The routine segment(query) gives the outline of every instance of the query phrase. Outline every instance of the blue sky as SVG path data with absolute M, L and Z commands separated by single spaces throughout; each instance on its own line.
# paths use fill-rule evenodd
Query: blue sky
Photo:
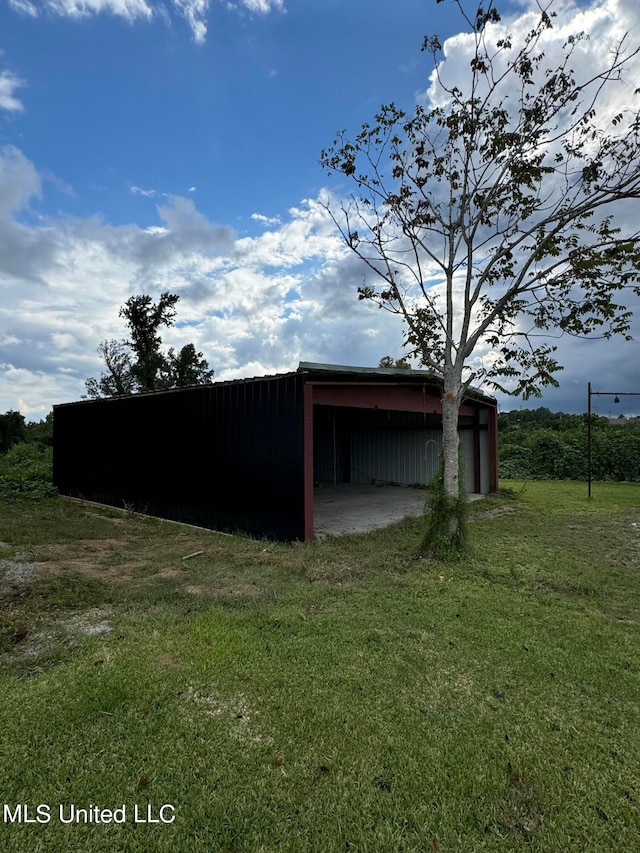
M 167 345 L 179 346 L 193 339 L 221 380 L 293 369 L 300 360 L 375 365 L 383 354 L 401 355 L 401 324 L 355 298 L 364 270 L 338 241 L 319 203 L 327 187 L 339 194 L 343 188 L 319 169 L 320 151 L 341 127 L 355 131 L 388 100 L 409 108 L 428 86 L 429 60 L 420 50 L 423 34 L 454 35 L 461 27 L 453 3 L 425 0 L 235 0 L 177 0 L 161 4 L 147 0 L 0 0 L 0 411 L 19 408 L 28 418 L 42 418 L 54 404 L 80 398 L 87 377 L 100 373 L 99 341 L 125 336 L 117 310 L 133 293 L 179 292 L 178 325 L 163 336 Z M 638 344 L 568 342 L 562 344 L 562 389 L 529 404 L 574 411 L 586 408 L 586 381 L 604 390 L 640 391 Z M 634 0 L 602 0 L 575 4 L 562 0 L 567 15 L 600 7 L 599 27 L 611 19 L 638 26 Z M 523 0 L 502 5 L 502 10 L 516 15 L 531 4 Z M 501 399 L 502 409 L 519 408 L 519 400 Z
M 2 139 L 17 144 L 30 160 L 57 177 L 74 195 L 65 197 L 49 185 L 42 209 L 86 217 L 97 213 L 113 224 L 156 222 L 154 204 L 131 192 L 131 187 L 193 197 L 207 215 L 250 233 L 257 230 L 249 215 L 257 210 L 276 216 L 301 199 L 316 195 L 326 179 L 317 165 L 321 149 L 337 128 L 362 122 L 385 100 L 396 98 L 411 103 L 414 93 L 424 84 L 427 61 L 419 52 L 422 29 L 430 27 L 424 1 L 404 0 L 393 7 L 388 3 L 303 0 L 256 15 L 241 6 L 229 9 L 221 3 L 211 5 L 205 42 L 196 43 L 187 22 L 174 14 L 130 21 L 105 12 L 76 19 L 43 11 L 36 18 L 17 13 L 2 0 L 0 30 L 4 64 L 25 82 L 17 93 L 25 108 L 20 116 L 2 126 Z

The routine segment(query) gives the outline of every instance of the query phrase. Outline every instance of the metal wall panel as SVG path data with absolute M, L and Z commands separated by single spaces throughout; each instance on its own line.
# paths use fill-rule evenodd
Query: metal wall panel
M 470 429 L 459 430 L 460 446 L 460 456 L 462 463 L 464 483 L 464 487 L 467 492 L 471 493 L 475 492 L 475 472 L 474 449 L 474 432 Z
M 352 482 L 365 484 L 375 482 L 403 485 L 428 484 L 439 468 L 442 443 L 442 430 L 423 430 L 355 431 L 351 437 Z M 474 438 L 473 430 L 463 429 L 459 431 L 465 490 L 475 492 Z
M 334 484 L 349 481 L 349 475 L 344 462 L 345 449 L 344 442 L 344 430 L 339 415 L 333 407 L 316 406 L 314 412 L 314 442 L 313 453 L 314 481 L 318 483 L 329 483 Z
M 374 409 L 369 410 L 317 405 L 314 412 L 314 478 L 316 482 L 327 483 L 341 482 L 370 483 L 374 481 L 399 483 L 409 485 L 424 484 L 438 468 L 441 443 L 439 417 L 420 413 Z
M 442 429 L 432 430 L 427 431 L 425 438 L 426 479 L 427 486 L 432 478 L 438 471 L 440 466 L 442 449 Z
M 488 434 L 486 430 L 481 430 L 479 434 L 480 452 L 480 476 L 481 494 L 488 494 L 490 489 L 489 476 L 489 449 Z
M 61 493 L 217 529 L 238 530 L 285 539 L 304 538 L 304 486 L 303 395 L 302 376 L 289 376 L 217 385 L 58 406 L 54 410 L 54 481 Z
M 436 430 L 411 430 L 399 429 L 385 431 L 362 430 L 353 432 L 351 436 L 351 460 L 352 482 L 365 484 L 375 482 L 410 486 L 427 484 L 438 469 L 441 440 L 441 432 Z

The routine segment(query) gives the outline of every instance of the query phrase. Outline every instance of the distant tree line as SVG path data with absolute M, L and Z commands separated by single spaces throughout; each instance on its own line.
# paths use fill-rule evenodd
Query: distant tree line
M 499 472 L 501 477 L 517 479 L 564 479 L 587 480 L 587 416 L 552 412 L 546 407 L 536 409 L 505 412 L 499 415 Z M 613 424 L 606 418 L 592 414 L 592 475 L 595 480 L 640 481 L 640 418 L 622 419 Z
M 51 447 L 53 443 L 53 412 L 49 413 L 43 421 L 25 423 L 25 418 L 20 412 L 10 410 L 4 414 L 0 414 L 0 454 L 5 453 L 15 445 L 24 442 L 40 448 Z

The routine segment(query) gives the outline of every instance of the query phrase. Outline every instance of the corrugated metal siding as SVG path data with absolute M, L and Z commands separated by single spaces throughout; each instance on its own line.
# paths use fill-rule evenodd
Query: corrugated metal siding
M 348 481 L 348 474 L 345 470 L 344 458 L 345 454 L 345 441 L 344 428 L 336 417 L 336 413 L 333 408 L 323 407 L 316 407 L 314 414 L 314 445 L 313 449 L 314 471 L 314 481 L 321 483 L 336 483 Z
M 441 441 L 441 432 L 436 430 L 407 430 L 371 431 L 364 430 L 353 432 L 351 436 L 351 478 L 353 483 L 364 483 L 380 482 L 404 485 L 427 484 L 438 469 Z
M 89 402 L 56 407 L 54 411 L 54 480 L 60 492 L 121 507 L 126 506 L 151 514 L 219 529 L 239 530 L 286 539 L 304 538 L 304 492 L 303 389 L 301 376 L 289 376 L 261 381 L 207 386 L 180 391 Z
M 467 492 L 473 493 L 475 490 L 475 474 L 474 451 L 474 431 L 469 429 L 459 430 L 460 446 L 460 456 L 463 468 L 464 487 Z
M 442 444 L 442 430 L 409 430 L 369 431 L 355 431 L 351 437 L 352 482 L 366 484 L 376 481 L 404 485 L 427 484 L 439 469 Z M 465 489 L 472 493 L 475 489 L 475 476 L 473 431 L 468 429 L 459 430 Z M 484 491 L 488 491 L 488 479 L 485 473 Z
M 482 430 L 479 435 L 480 453 L 480 476 L 481 494 L 489 494 L 489 448 L 488 435 L 487 431 Z

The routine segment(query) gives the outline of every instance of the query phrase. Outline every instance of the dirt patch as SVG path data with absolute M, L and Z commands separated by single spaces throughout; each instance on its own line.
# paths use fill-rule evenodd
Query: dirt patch
M 93 636 L 108 633 L 112 631 L 112 624 L 103 616 L 107 615 L 107 611 L 100 609 L 96 609 L 72 616 L 63 621 L 64 627 L 71 633 L 78 633 Z
M 172 653 L 164 653 L 156 656 L 156 661 L 161 667 L 169 669 L 180 669 L 181 665 L 175 658 Z
M 128 581 L 132 579 L 134 571 L 142 565 L 144 561 L 123 558 L 113 565 L 108 565 L 109 561 L 114 559 L 128 542 L 123 539 L 110 538 L 85 540 L 71 545 L 55 544 L 46 546 L 37 553 L 47 561 L 39 564 L 42 568 L 42 574 L 58 575 L 68 570 L 77 571 L 97 579 L 116 581 Z
M 130 519 L 125 516 L 113 516 L 90 510 L 85 510 L 85 517 L 94 518 L 112 523 L 116 526 L 124 525 L 130 523 Z M 110 508 L 109 508 L 126 514 L 127 510 L 121 510 L 118 508 Z
M 199 692 L 190 686 L 184 695 L 186 702 L 195 706 L 201 713 L 214 718 L 220 718 L 221 722 L 225 724 L 229 733 L 236 739 L 242 742 L 257 746 L 271 746 L 274 741 L 272 737 L 257 731 L 252 711 L 243 693 L 228 697 L 219 696 Z M 276 760 L 277 766 L 281 766 L 283 760 Z
M 168 567 L 163 569 L 157 573 L 157 577 L 168 578 L 173 578 L 183 576 L 188 573 L 185 568 L 176 568 Z
M 506 506 L 502 506 L 487 510 L 481 510 L 474 513 L 468 520 L 472 521 L 479 519 L 488 519 L 495 518 L 514 513 L 516 511 L 516 507 L 508 505 Z

